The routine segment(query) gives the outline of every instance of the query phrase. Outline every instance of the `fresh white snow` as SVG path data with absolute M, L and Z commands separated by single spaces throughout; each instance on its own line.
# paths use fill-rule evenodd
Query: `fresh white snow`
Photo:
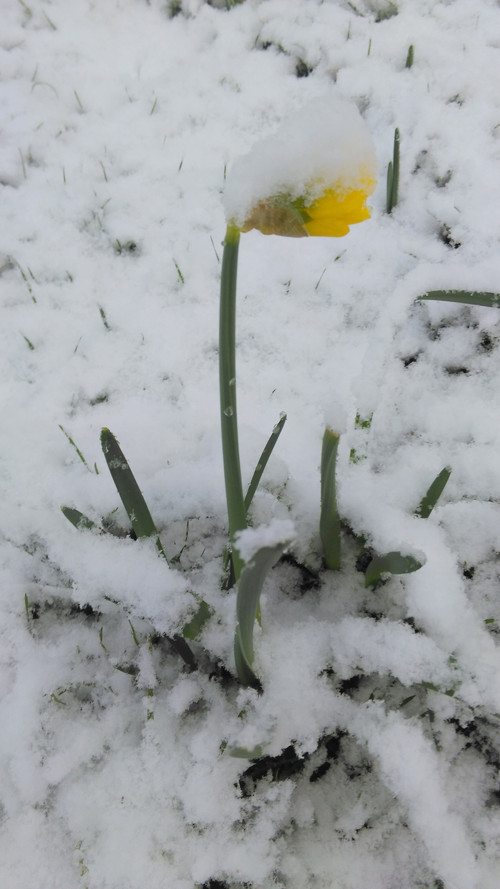
M 429 289 L 500 291 L 500 7 L 495 0 L 249 0 L 239 3 L 198 0 L 0 0 L 0 338 L 0 886 L 13 889 L 498 889 L 500 866 L 500 309 L 415 301 Z M 245 486 L 282 411 L 289 417 L 252 504 L 252 528 L 244 532 L 249 550 L 293 536 L 289 555 L 269 574 L 254 635 L 255 665 L 263 691 L 239 687 L 234 677 L 235 591 L 222 588 L 227 528 L 218 407 L 218 294 L 225 222 L 224 184 L 250 149 L 320 102 L 355 105 L 376 148 L 378 187 L 369 202 L 373 216 L 341 239 L 265 237 L 253 231 L 241 237 L 238 285 L 237 352 L 241 459 Z M 322 571 L 318 528 L 321 442 L 326 422 L 341 434 L 337 472 L 339 508 L 346 525 L 340 572 Z M 99 445 L 102 426 L 116 434 L 158 526 L 168 565 L 150 540 L 134 540 Z M 365 590 L 360 538 L 377 553 L 397 551 L 426 563 L 419 570 Z M 214 612 L 193 649 L 198 668 L 191 671 L 169 643 L 196 611 L 199 596 Z M 386 174 L 396 126 L 402 135 L 399 204 L 386 214 Z M 428 520 L 413 514 L 430 484 L 445 465 L 453 469 L 447 486 Z M 59 510 L 62 504 L 79 509 L 98 526 L 77 531 Z M 232 752 L 263 752 L 256 765 Z M 108 520 L 122 536 L 98 532 Z

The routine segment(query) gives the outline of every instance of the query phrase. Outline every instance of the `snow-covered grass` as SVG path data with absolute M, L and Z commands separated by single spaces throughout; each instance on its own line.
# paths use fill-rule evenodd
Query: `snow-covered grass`
M 203 0 L 11 0 L 3 3 L 0 48 L 1 339 L 0 510 L 0 882 L 12 889 L 497 889 L 500 858 L 500 514 L 500 309 L 417 300 L 428 291 L 447 289 L 499 292 L 500 174 L 500 13 L 496 0 L 255 0 L 207 3 Z M 239 157 L 320 96 L 356 104 L 376 146 L 379 186 L 371 199 L 372 217 L 343 238 L 281 238 L 247 232 L 240 248 L 237 323 L 239 429 L 244 486 L 283 410 L 288 417 L 251 506 L 252 527 L 243 533 L 246 554 L 295 533 L 289 552 L 268 574 L 253 635 L 254 667 L 262 688 L 242 687 L 235 673 L 236 590 L 228 589 L 224 569 L 227 529 L 218 409 L 218 297 L 225 221 L 223 195 L 225 177 Z M 98 440 L 104 426 L 118 438 L 151 512 L 167 559 L 161 557 L 153 537 L 135 540 Z M 343 524 L 340 570 L 324 569 L 319 532 L 321 444 L 326 425 L 340 433 L 335 488 Z M 396 552 L 419 561 L 423 567 L 364 586 L 370 555 Z M 189 660 L 175 640 L 202 600 L 212 609 Z M 386 175 L 397 127 L 401 137 L 399 203 L 386 213 Z M 429 518 L 414 514 L 430 485 L 446 465 L 450 478 Z M 60 505 L 81 511 L 97 529 L 76 529 L 61 512 Z

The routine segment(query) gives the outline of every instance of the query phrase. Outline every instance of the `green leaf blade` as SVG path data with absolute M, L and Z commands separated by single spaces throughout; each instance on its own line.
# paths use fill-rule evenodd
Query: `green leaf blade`
M 236 608 L 237 624 L 234 647 L 236 668 L 241 682 L 245 685 L 258 685 L 258 680 L 252 668 L 254 657 L 253 632 L 261 593 L 264 582 L 268 573 L 280 558 L 290 541 L 284 540 L 270 546 L 260 547 L 245 565 L 240 577 L 237 594 Z
M 393 162 L 389 161 L 387 172 L 386 199 L 386 210 L 387 214 L 390 214 L 392 209 L 392 198 L 393 176 Z
M 327 427 L 323 437 L 321 463 L 321 502 L 320 525 L 320 536 L 326 565 L 329 569 L 339 570 L 341 561 L 341 526 L 337 503 L 336 484 L 336 465 L 339 440 L 340 436 Z
M 259 459 L 246 494 L 244 502 L 246 511 L 248 511 L 259 483 L 269 460 L 287 419 L 287 415 L 283 413 L 273 430 L 265 446 Z
M 65 506 L 61 506 L 61 510 L 63 514 L 74 527 L 78 529 L 93 530 L 98 530 L 97 525 L 89 518 L 77 509 Z
M 428 518 L 436 505 L 451 475 L 451 467 L 445 467 L 436 477 L 426 492 L 414 514 L 422 518 Z
M 387 174 L 387 186 L 386 209 L 389 215 L 397 204 L 399 196 L 400 157 L 400 133 L 397 127 L 394 132 L 393 155 L 392 162 L 389 162 Z
M 203 600 L 198 600 L 199 604 L 198 610 L 195 613 L 189 622 L 183 627 L 182 636 L 187 639 L 194 641 L 199 637 L 201 631 L 212 615 L 213 611 L 207 603 Z
M 229 755 L 234 758 L 244 759 L 251 760 L 255 760 L 261 758 L 263 754 L 263 745 L 256 745 L 253 749 L 249 749 L 245 747 L 237 746 L 233 747 L 228 750 Z
M 400 133 L 398 128 L 396 127 L 394 137 L 393 160 L 393 206 L 397 205 L 399 198 L 399 187 L 400 165 Z
M 367 567 L 365 574 L 365 587 L 374 585 L 381 580 L 384 574 L 405 574 L 412 573 L 420 569 L 424 563 L 409 555 L 403 555 L 398 551 L 393 551 L 383 555 L 375 556 Z
M 121 500 L 129 518 L 137 538 L 151 537 L 155 536 L 157 548 L 162 555 L 166 557 L 154 522 L 143 495 L 116 438 L 106 427 L 101 430 L 101 446 L 110 472 Z
M 489 307 L 493 307 L 500 308 L 500 293 L 476 291 L 448 290 L 433 290 L 425 293 L 417 298 L 417 301 L 440 301 L 462 304 Z

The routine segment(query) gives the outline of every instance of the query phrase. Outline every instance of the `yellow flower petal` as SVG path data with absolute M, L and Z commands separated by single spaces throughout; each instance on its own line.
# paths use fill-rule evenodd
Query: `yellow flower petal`
M 348 234 L 350 230 L 348 224 L 332 218 L 317 220 L 305 224 L 304 227 L 308 235 L 312 236 L 335 237 L 342 237 Z
M 359 188 L 346 191 L 339 188 L 329 188 L 315 201 L 304 209 L 309 219 L 304 224 L 305 229 L 310 236 L 327 236 L 340 237 L 346 235 L 349 231 L 349 226 L 364 221 L 370 217 L 370 213 L 366 205 L 366 200 L 369 194 L 374 190 L 375 183 L 372 179 L 361 183 Z

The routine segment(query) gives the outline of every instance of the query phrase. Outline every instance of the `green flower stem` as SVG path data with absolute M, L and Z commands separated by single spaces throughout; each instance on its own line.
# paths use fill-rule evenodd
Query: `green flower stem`
M 244 564 L 233 541 L 237 533 L 247 527 L 246 513 L 242 485 L 238 439 L 236 385 L 235 331 L 236 327 L 236 294 L 238 251 L 240 236 L 239 228 L 229 224 L 227 228 L 222 261 L 220 311 L 219 358 L 221 428 L 224 470 L 228 518 L 235 582 L 239 579 Z

